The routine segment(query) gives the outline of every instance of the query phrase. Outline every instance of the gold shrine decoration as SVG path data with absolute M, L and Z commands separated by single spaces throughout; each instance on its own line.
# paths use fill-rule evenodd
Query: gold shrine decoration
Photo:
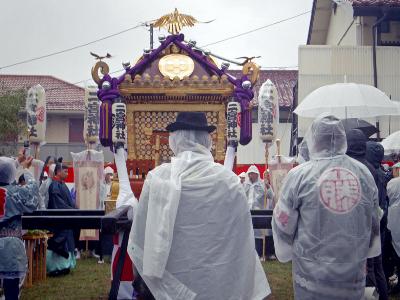
M 188 56 L 181 54 L 171 54 L 165 56 L 160 59 L 158 67 L 162 75 L 167 77 L 171 79 L 171 80 L 177 77 L 181 80 L 186 76 L 190 76 L 194 70 L 194 61 Z
M 177 8 L 175 8 L 174 12 L 163 16 L 154 22 L 153 26 L 159 28 L 163 27 L 167 29 L 169 33 L 176 35 L 177 34 L 181 31 L 183 27 L 193 27 L 195 23 L 199 22 L 193 17 L 189 15 L 182 14 L 178 12 Z
M 190 95 L 210 95 L 210 94 L 214 95 L 231 96 L 234 90 L 234 86 L 229 82 L 228 78 L 225 74 L 220 77 L 213 75 L 211 77 L 204 75 L 200 77 L 196 75 L 189 76 L 185 76 L 182 80 L 177 77 L 171 80 L 169 77 L 157 75 L 151 76 L 147 73 L 141 75 L 137 74 L 133 79 L 130 74 L 125 75 L 124 81 L 119 86 L 119 90 L 122 96 L 128 97 L 133 94 L 155 94 L 174 95 L 172 96 L 181 95 L 185 96 Z
M 99 60 L 101 61 L 97 61 L 95 65 L 92 67 L 91 74 L 94 81 L 98 84 L 99 84 L 102 78 L 100 78 L 99 74 L 99 70 L 103 76 L 108 74 L 109 72 L 109 67 L 106 62 Z
M 150 104 L 127 104 L 128 148 L 128 159 L 135 160 L 154 160 L 154 156 L 155 152 L 153 146 L 149 143 L 151 132 L 164 129 L 167 123 L 175 121 L 175 114 L 182 111 L 205 111 L 208 117 L 208 122 L 218 127 L 212 135 L 213 139 L 213 148 L 214 158 L 219 161 L 223 160 L 225 155 L 225 130 L 226 126 L 225 109 L 225 104 L 161 104 Z M 163 161 L 166 155 L 171 154 L 167 144 L 160 145 L 160 160 Z M 157 118 L 153 115 L 160 116 L 162 119 Z M 140 121 L 136 118 L 140 115 Z
M 258 65 L 251 61 L 249 61 L 243 66 L 242 71 L 243 75 L 248 75 L 251 83 L 252 83 L 253 86 L 258 80 L 259 76 L 259 71 L 260 69 Z

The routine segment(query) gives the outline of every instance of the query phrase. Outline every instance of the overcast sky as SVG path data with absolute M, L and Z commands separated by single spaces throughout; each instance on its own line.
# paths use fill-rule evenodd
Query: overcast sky
M 216 19 L 211 24 L 199 24 L 192 28 L 184 28 L 185 40 L 194 39 L 199 46 L 207 44 L 311 10 L 312 0 L 201 0 L 171 0 L 167 1 L 155 0 L 116 0 L 112 1 L 96 0 L 70 0 L 66 1 L 46 0 L 1 0 L 2 6 L 0 13 L 0 39 L 1 43 L 0 67 L 35 57 L 83 44 L 126 29 L 145 21 L 153 20 L 167 13 L 172 12 L 175 7 L 182 13 L 189 14 L 202 21 Z M 111 71 L 122 69 L 121 62 L 129 61 L 134 62 L 149 44 L 149 35 L 145 28 L 141 27 L 97 43 L 55 56 L 0 70 L 0 74 L 33 74 L 52 75 L 72 83 L 91 78 L 90 71 L 95 59 L 89 55 L 89 50 L 99 54 L 111 53 L 114 57 L 107 61 Z M 234 39 L 209 47 L 211 51 L 228 58 L 243 56 L 262 55 L 257 61 L 261 66 L 269 67 L 282 66 L 297 66 L 298 46 L 306 43 L 310 17 L 309 13 L 295 19 Z M 155 32 L 155 46 L 159 45 L 157 38 L 160 32 L 157 28 Z

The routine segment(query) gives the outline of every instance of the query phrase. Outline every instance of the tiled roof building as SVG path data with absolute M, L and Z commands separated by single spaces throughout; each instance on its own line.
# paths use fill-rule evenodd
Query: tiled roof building
M 54 77 L 46 75 L 4 75 L 0 74 L 0 89 L 8 89 L 12 90 L 23 89 L 27 90 L 31 87 L 37 84 L 42 85 L 46 92 L 47 110 L 52 111 L 84 111 L 84 98 L 85 92 L 83 88 Z
M 297 82 L 298 74 L 298 70 L 261 70 L 259 78 L 254 88 L 255 96 L 255 100 L 258 96 L 258 93 L 261 86 L 267 79 L 270 79 L 275 85 L 277 89 L 279 97 L 279 105 L 282 109 L 284 107 L 289 108 L 292 106 L 294 97 L 293 96 L 293 89 Z M 232 70 L 228 72 L 234 76 L 237 76 L 242 70 Z

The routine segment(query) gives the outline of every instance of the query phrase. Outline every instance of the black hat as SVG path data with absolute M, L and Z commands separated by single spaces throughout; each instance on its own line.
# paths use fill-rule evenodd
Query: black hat
M 166 128 L 169 132 L 173 132 L 177 130 L 191 130 L 206 131 L 210 133 L 216 129 L 216 126 L 212 125 L 208 125 L 205 113 L 201 112 L 179 112 L 176 119 L 176 122 L 169 124 Z

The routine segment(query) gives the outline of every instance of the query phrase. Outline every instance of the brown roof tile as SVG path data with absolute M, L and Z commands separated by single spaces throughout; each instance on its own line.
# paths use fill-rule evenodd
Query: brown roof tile
M 277 88 L 279 97 L 279 107 L 291 107 L 293 102 L 293 87 L 296 85 L 298 77 L 298 70 L 262 70 L 261 69 L 259 79 L 254 88 L 255 96 L 255 100 L 258 96 L 258 93 L 261 86 L 268 78 L 274 83 Z M 227 72 L 236 77 L 240 77 L 241 73 L 241 70 L 231 70 Z
M 84 111 L 84 97 L 85 93 L 84 89 L 60 79 L 58 79 L 52 76 L 42 75 L 4 75 L 0 74 L 0 89 L 2 88 L 14 90 L 21 89 L 28 89 L 34 85 L 39 84 L 43 86 L 46 92 L 47 108 L 49 110 Z
M 19 89 L 28 89 L 36 84 L 40 84 L 44 87 L 46 92 L 47 106 L 48 110 L 84 111 L 84 89 L 80 87 L 54 77 L 45 75 L 0 75 L 0 89 L 3 88 L 14 90 Z M 261 70 L 259 79 L 254 88 L 256 99 L 258 96 L 258 92 L 262 84 L 269 79 L 276 85 L 279 97 L 279 105 L 282 107 L 288 107 L 292 106 L 293 100 L 293 88 L 297 82 L 298 74 L 298 70 Z M 241 70 L 230 70 L 229 73 L 236 77 L 241 76 Z

